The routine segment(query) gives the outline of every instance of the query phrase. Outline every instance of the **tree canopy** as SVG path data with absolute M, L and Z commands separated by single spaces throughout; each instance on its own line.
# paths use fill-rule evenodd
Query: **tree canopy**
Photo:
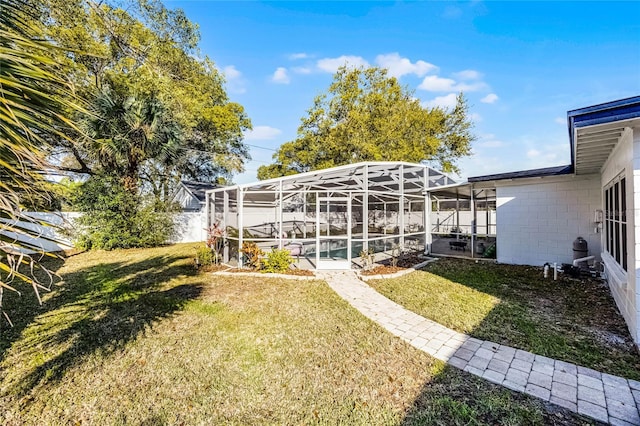
M 336 74 L 327 92 L 316 97 L 313 104 L 301 121 L 296 139 L 282 145 L 274 155 L 274 164 L 259 167 L 258 178 L 264 179 L 337 166 L 362 161 L 401 161 L 418 162 L 425 160 L 435 163 L 445 172 L 457 172 L 456 159 L 470 154 L 470 147 L 474 137 L 471 132 L 472 124 L 468 116 L 468 107 L 463 94 L 458 95 L 456 105 L 452 110 L 423 107 L 410 90 L 400 85 L 396 78 L 387 76 L 386 70 L 377 67 L 353 69 L 342 67 Z
M 40 4 L 42 30 L 50 41 L 63 49 L 50 52 L 78 95 L 87 100 L 92 114 L 80 116 L 81 132 L 72 132 L 71 138 L 54 139 L 56 149 L 53 153 L 64 170 L 77 173 L 118 175 L 131 188 L 143 188 L 166 200 L 174 185 L 182 178 L 210 181 L 230 177 L 235 173 L 243 171 L 245 162 L 249 159 L 248 149 L 242 141 L 244 130 L 251 128 L 251 123 L 242 106 L 229 100 L 224 88 L 224 78 L 208 57 L 201 57 L 197 47 L 200 37 L 198 26 L 190 21 L 181 10 L 168 10 L 159 0 L 137 0 L 119 8 L 117 0 L 46 0 Z

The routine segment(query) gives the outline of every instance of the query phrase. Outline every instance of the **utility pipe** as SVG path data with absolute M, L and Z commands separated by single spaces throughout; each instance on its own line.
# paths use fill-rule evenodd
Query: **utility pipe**
M 590 260 L 594 260 L 595 258 L 595 256 L 591 255 L 592 256 L 587 256 L 582 258 L 574 259 L 573 261 L 573 265 L 574 267 L 578 267 L 580 262 L 586 262 Z

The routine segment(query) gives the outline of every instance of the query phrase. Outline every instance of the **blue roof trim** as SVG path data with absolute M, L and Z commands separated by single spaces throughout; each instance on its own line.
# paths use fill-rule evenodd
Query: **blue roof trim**
M 640 96 L 631 97 L 591 106 L 569 111 L 567 113 L 571 158 L 571 162 L 575 167 L 575 144 L 574 137 L 575 129 L 588 126 L 615 122 L 640 117 Z
M 476 182 L 481 182 L 501 180 L 527 178 L 551 176 L 558 176 L 572 174 L 574 170 L 572 165 L 566 165 L 564 166 L 558 166 L 546 168 L 528 170 L 496 174 L 481 176 L 469 177 L 467 181 L 471 183 Z
M 575 150 L 574 135 L 574 130 L 577 128 L 631 119 L 640 117 L 640 96 L 627 98 L 591 106 L 569 111 L 567 113 L 569 135 L 571 155 L 571 164 L 569 165 L 505 173 L 472 177 L 468 178 L 468 182 L 482 182 L 498 180 L 564 175 L 574 173 L 575 167 L 575 161 L 574 154 Z

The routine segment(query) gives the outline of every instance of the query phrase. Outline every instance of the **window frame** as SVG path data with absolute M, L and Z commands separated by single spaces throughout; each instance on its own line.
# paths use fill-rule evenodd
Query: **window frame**
M 628 232 L 627 216 L 626 177 L 623 171 L 603 187 L 604 215 L 604 222 L 603 224 L 605 244 L 605 250 L 618 265 L 626 272 L 628 267 L 627 263 L 628 253 Z

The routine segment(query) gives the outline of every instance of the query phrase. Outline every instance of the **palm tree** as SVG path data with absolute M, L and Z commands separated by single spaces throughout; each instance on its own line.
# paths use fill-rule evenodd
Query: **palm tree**
M 107 82 L 92 104 L 92 115 L 87 115 L 78 123 L 86 136 L 81 142 L 92 156 L 91 160 L 99 165 L 99 169 L 113 175 L 121 177 L 123 185 L 133 193 L 137 192 L 141 169 L 145 163 L 151 161 L 162 164 L 171 164 L 177 157 L 183 146 L 183 140 L 180 127 L 160 100 L 152 95 L 139 95 L 126 89 L 116 89 Z
M 46 140 L 52 137 L 65 137 L 61 129 L 65 127 L 73 127 L 72 123 L 63 115 L 62 111 L 79 108 L 68 100 L 69 91 L 65 83 L 56 73 L 56 65 L 45 53 L 54 47 L 45 42 L 36 40 L 35 17 L 26 15 L 33 7 L 27 0 L 0 0 L 0 312 L 11 323 L 7 314 L 2 309 L 2 296 L 5 289 L 17 291 L 13 283 L 16 279 L 30 284 L 40 301 L 39 290 L 49 288 L 40 282 L 32 272 L 23 272 L 26 265 L 30 271 L 38 268 L 48 273 L 39 260 L 40 248 L 24 240 L 40 236 L 23 222 L 34 222 L 22 212 L 20 203 L 21 197 L 28 193 L 31 197 L 49 197 L 44 187 L 46 170 L 50 169 L 45 156 Z

